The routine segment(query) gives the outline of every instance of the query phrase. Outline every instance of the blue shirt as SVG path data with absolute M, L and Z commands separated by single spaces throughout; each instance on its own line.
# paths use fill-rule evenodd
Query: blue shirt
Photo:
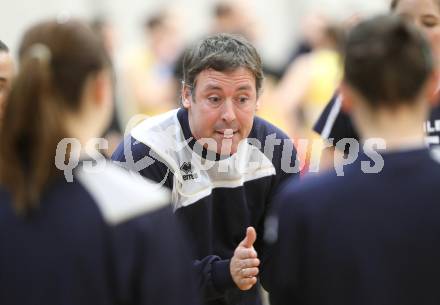
M 338 141 L 344 138 L 354 138 L 359 140 L 359 136 L 351 120 L 349 115 L 342 111 L 341 107 L 342 103 L 342 98 L 337 92 L 327 105 L 320 116 L 314 127 L 315 131 L 320 134 L 323 139 L 333 139 L 333 145 L 335 146 Z M 440 104 L 431 108 L 429 119 L 424 124 L 424 129 L 426 133 L 426 143 L 431 146 L 440 145 Z
M 61 177 L 52 182 L 43 193 L 38 208 L 26 217 L 17 216 L 13 208 L 10 194 L 0 186 L 0 305 L 29 305 L 33 304 L 56 305 L 87 305 L 134 304 L 155 305 L 159 304 L 178 305 L 185 304 L 189 305 L 198 304 L 192 277 L 191 263 L 186 245 L 181 236 L 181 231 L 176 224 L 169 205 L 170 199 L 169 194 L 139 176 L 135 177 L 108 161 L 105 167 L 92 173 L 82 166 L 75 169 L 72 183 Z
M 437 286 L 440 275 L 440 193 L 437 188 L 440 177 L 439 157 L 425 149 L 381 154 L 385 165 L 378 174 L 364 174 L 361 169 L 363 159 L 368 160 L 364 154 L 357 161 L 346 167 L 344 176 L 338 177 L 331 173 L 305 178 L 299 183 L 286 185 L 276 200 L 277 212 L 268 221 L 268 231 L 277 232 L 266 239 L 272 244 L 272 253 L 263 273 L 263 282 L 271 295 L 272 304 L 336 304 L 340 305 L 369 304 L 429 305 L 440 304 L 440 291 Z

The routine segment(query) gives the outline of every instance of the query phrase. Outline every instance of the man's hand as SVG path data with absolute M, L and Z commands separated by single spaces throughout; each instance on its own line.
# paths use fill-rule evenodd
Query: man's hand
M 252 288 L 256 284 L 259 271 L 258 267 L 260 263 L 259 259 L 257 257 L 257 253 L 254 248 L 253 245 L 256 240 L 256 230 L 252 227 L 248 227 L 245 238 L 242 240 L 235 250 L 232 258 L 230 262 L 230 272 L 233 279 L 235 283 L 240 290 L 248 290 Z

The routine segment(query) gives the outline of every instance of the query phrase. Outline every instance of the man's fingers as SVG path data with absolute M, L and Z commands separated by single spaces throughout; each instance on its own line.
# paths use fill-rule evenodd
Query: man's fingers
M 252 288 L 257 282 L 257 278 L 256 277 L 252 277 L 250 278 L 246 278 L 240 279 L 238 287 L 242 290 L 248 290 Z
M 257 252 L 252 248 L 248 248 L 240 247 L 236 249 L 234 256 L 241 260 L 248 259 L 253 259 L 258 257 Z
M 242 240 L 236 249 L 230 265 L 230 271 L 234 281 L 238 287 L 242 290 L 248 290 L 256 284 L 257 280 L 256 276 L 258 275 L 259 271 L 258 267 L 260 263 L 256 252 L 253 246 L 256 240 L 256 230 L 252 227 L 248 227 L 247 229 L 245 238 Z
M 251 268 L 247 268 L 241 269 L 240 274 L 243 278 L 248 278 L 255 277 L 257 276 L 259 272 L 259 268 L 255 267 Z
M 252 227 L 248 227 L 246 232 L 246 236 L 245 237 L 240 244 L 242 246 L 247 248 L 251 248 L 256 240 L 257 237 L 255 229 Z
M 239 266 L 241 269 L 257 267 L 260 265 L 260 260 L 257 258 L 252 258 L 250 259 L 244 259 L 239 261 Z

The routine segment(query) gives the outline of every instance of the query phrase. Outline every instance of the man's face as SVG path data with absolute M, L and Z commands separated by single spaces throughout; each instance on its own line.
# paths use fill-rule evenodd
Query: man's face
M 11 82 L 13 77 L 14 71 L 12 59 L 11 55 L 9 53 L 0 51 L 0 119 L 3 115 L 3 110 L 5 106 L 5 101 L 11 87 Z
M 211 69 L 204 70 L 197 75 L 195 82 L 195 91 L 191 93 L 191 89 L 186 86 L 183 93 L 184 98 L 183 103 L 189 114 L 189 122 L 192 134 L 197 140 L 204 139 L 212 139 L 217 143 L 216 152 L 223 155 L 236 153 L 239 141 L 248 137 L 252 128 L 254 116 L 258 106 L 256 83 L 255 77 L 247 68 L 237 68 L 236 70 L 221 72 Z

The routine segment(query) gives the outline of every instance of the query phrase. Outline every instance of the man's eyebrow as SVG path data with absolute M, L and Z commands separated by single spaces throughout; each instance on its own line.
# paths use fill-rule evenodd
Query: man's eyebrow
M 207 84 L 204 89 L 209 90 L 221 90 L 223 89 L 219 86 L 214 84 Z
M 7 82 L 7 78 L 3 77 L 0 77 L 0 82 Z
M 438 18 L 438 16 L 431 13 L 426 13 L 422 15 L 422 18 Z
M 252 90 L 253 88 L 249 85 L 244 85 L 242 86 L 241 86 L 237 89 L 240 90 Z

